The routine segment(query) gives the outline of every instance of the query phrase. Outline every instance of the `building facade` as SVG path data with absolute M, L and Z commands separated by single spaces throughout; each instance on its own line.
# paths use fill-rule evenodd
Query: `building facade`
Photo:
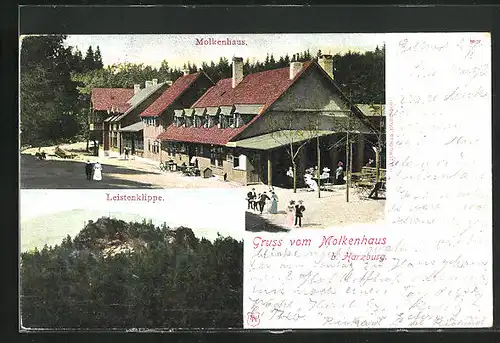
M 125 113 L 130 106 L 128 102 L 134 94 L 134 89 L 120 88 L 93 88 L 91 95 L 91 103 L 89 121 L 89 140 L 97 142 L 102 149 L 108 150 L 109 146 L 113 144 L 110 134 L 109 122 L 105 119 Z
M 183 76 L 179 78 L 168 88 L 148 107 L 139 114 L 143 124 L 144 157 L 158 161 L 163 161 L 166 157 L 161 148 L 161 141 L 157 138 L 166 128 L 173 123 L 175 111 L 181 109 L 192 106 L 196 100 L 200 98 L 213 84 L 209 77 L 205 73 L 201 71 L 191 74 L 185 71 Z
M 144 151 L 143 134 L 143 127 L 141 123 L 140 113 L 154 102 L 168 86 L 167 82 L 159 83 L 157 79 L 145 82 L 145 87 L 141 88 L 139 84 L 134 84 L 134 95 L 127 101 L 128 107 L 125 112 L 117 115 L 110 116 L 104 121 L 107 123 L 108 133 L 110 140 L 110 144 L 104 147 L 105 152 L 113 152 L 122 155 L 126 146 L 132 154 L 142 156 Z
M 191 106 L 174 110 L 172 121 L 158 137 L 167 160 L 177 163 L 196 163 L 202 172 L 208 168 L 214 174 L 245 185 L 263 182 L 275 185 L 283 185 L 289 182 L 286 172 L 290 166 L 294 166 L 299 176 L 303 174 L 305 169 L 317 165 L 319 152 L 320 165 L 334 170 L 339 160 L 346 164 L 346 137 L 352 143 L 353 159 L 353 170 L 359 170 L 372 150 L 370 140 L 378 136 L 378 129 L 356 105 L 342 92 L 333 79 L 333 56 L 324 56 L 317 62 L 292 62 L 290 67 L 243 75 L 243 59 L 233 58 L 231 78 L 221 80 L 211 87 Z

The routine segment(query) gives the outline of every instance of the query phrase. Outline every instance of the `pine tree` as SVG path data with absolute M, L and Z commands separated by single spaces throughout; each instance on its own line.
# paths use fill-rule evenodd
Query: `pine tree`
M 288 54 L 286 54 L 284 59 L 284 63 L 285 65 L 283 66 L 288 66 L 290 62 L 290 58 Z
M 80 103 L 78 96 L 77 85 L 71 78 L 72 68 L 76 65 L 75 57 L 72 53 L 72 48 L 64 47 L 63 42 L 66 36 L 56 35 L 48 36 L 30 36 L 23 39 L 21 47 L 20 65 L 21 71 L 20 75 L 21 117 L 21 138 L 22 144 L 28 144 L 51 143 L 72 138 L 78 133 L 78 107 Z
M 94 58 L 93 69 L 99 69 L 103 68 L 103 63 L 101 54 L 99 46 L 98 45 L 94 54 Z
M 271 69 L 274 69 L 276 66 L 276 62 L 274 58 L 273 54 L 271 54 L 269 60 L 270 65 Z
M 159 82 L 163 82 L 168 80 L 170 81 L 174 81 L 172 80 L 171 79 L 171 70 L 166 60 L 163 60 L 159 69 L 158 70 L 158 76 Z
M 90 45 L 86 53 L 85 57 L 83 61 L 83 68 L 84 72 L 94 70 L 94 55 L 92 47 Z

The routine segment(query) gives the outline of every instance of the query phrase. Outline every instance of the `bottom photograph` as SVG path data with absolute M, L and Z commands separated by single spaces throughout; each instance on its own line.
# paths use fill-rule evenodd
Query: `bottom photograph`
M 232 203 L 231 194 L 206 190 L 195 194 L 163 194 L 163 198 L 172 199 L 144 206 L 132 203 L 107 205 L 108 212 L 98 209 L 106 195 L 98 191 L 85 198 L 92 206 L 54 211 L 33 212 L 28 205 L 38 199 L 39 203 L 51 204 L 50 199 L 68 198 L 68 191 L 54 191 L 37 194 L 34 190 L 21 196 L 21 223 L 20 296 L 21 330 L 57 329 L 107 329 L 236 328 L 243 328 L 243 242 L 244 220 L 243 211 L 231 211 L 236 215 L 218 216 L 211 215 L 219 201 L 205 201 L 203 210 L 194 216 L 190 208 L 201 209 L 195 202 L 203 202 L 204 196 Z M 141 215 L 139 206 L 150 209 Z M 232 201 L 236 208 L 242 202 Z M 76 201 L 77 192 L 71 192 Z

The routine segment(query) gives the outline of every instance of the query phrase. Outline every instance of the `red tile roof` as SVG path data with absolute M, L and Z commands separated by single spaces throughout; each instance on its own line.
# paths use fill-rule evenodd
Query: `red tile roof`
M 264 104 L 266 108 L 279 98 L 300 76 L 313 62 L 309 61 L 304 63 L 302 68 L 292 80 L 290 80 L 290 71 L 289 67 L 260 72 L 247 75 L 233 90 L 231 78 L 221 80 L 214 86 L 207 91 L 192 107 L 209 107 L 228 106 L 236 104 Z
M 221 129 L 216 126 L 209 128 L 205 128 L 201 127 L 197 128 L 193 127 L 177 127 L 171 124 L 165 131 L 158 135 L 157 139 L 166 140 L 188 142 L 219 145 L 224 145 L 243 130 L 246 126 L 238 128 L 227 128 Z
M 195 80 L 201 75 L 201 71 L 196 73 L 187 75 L 179 78 L 168 88 L 164 91 L 160 97 L 156 100 L 140 114 L 141 117 L 145 117 L 158 116 L 169 106 L 192 85 Z
M 92 88 L 91 100 L 93 109 L 99 111 L 103 111 L 112 110 L 116 113 L 124 113 L 131 106 L 127 102 L 134 94 L 134 89 L 120 88 Z
M 232 78 L 226 78 L 228 79 L 223 79 L 219 81 L 213 86 L 206 91 L 191 107 L 217 107 L 222 105 L 221 101 L 224 97 L 225 94 L 233 92 L 232 83 Z
M 205 144 L 224 145 L 233 139 L 261 116 L 273 102 L 274 103 L 314 62 L 305 62 L 302 68 L 292 80 L 290 80 L 290 71 L 289 67 L 256 73 L 248 75 L 233 89 L 231 78 L 221 80 L 214 86 L 209 89 L 192 107 L 194 108 L 207 107 L 230 106 L 236 104 L 263 104 L 264 106 L 260 113 L 244 126 L 234 129 L 230 128 L 220 129 L 216 126 L 211 128 L 181 127 L 177 127 L 172 124 L 161 134 L 157 138 L 161 140 L 169 140 L 201 143 Z

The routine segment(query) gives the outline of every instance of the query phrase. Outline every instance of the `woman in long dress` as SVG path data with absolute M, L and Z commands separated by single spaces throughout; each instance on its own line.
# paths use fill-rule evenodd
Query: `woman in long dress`
M 102 179 L 102 167 L 99 162 L 97 162 L 94 164 L 94 168 L 93 179 L 97 181 L 101 181 Z
M 272 191 L 271 196 L 271 205 L 269 209 L 269 213 L 273 214 L 277 214 L 278 212 L 278 198 L 274 191 L 273 193 Z
M 287 207 L 287 213 L 286 217 L 285 226 L 289 228 L 293 228 L 294 227 L 295 211 L 295 203 L 292 199 Z

